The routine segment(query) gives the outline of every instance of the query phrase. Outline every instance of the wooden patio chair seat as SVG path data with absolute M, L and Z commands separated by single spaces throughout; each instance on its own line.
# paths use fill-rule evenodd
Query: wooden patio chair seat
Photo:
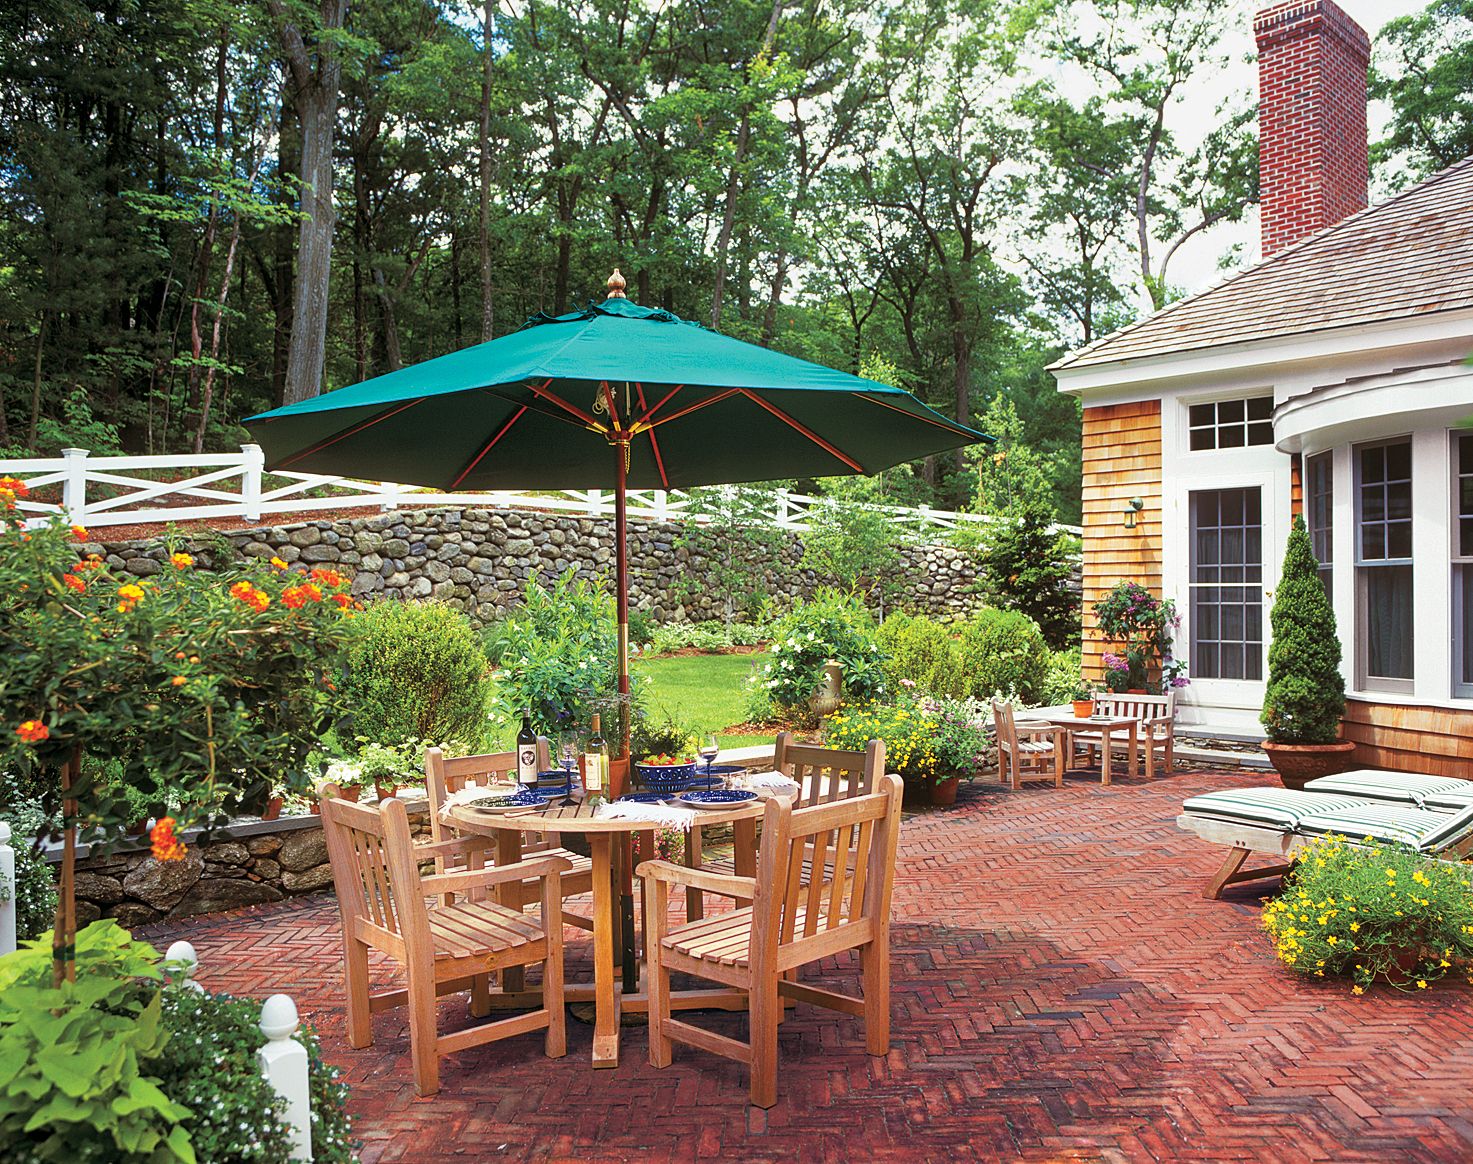
M 650 1061 L 656 1068 L 670 1065 L 672 1040 L 749 1064 L 749 1100 L 758 1107 L 771 1107 L 777 1099 L 777 1028 L 785 1000 L 814 1004 L 864 1018 L 868 1053 L 879 1057 L 889 1051 L 889 919 L 902 790 L 900 777 L 884 774 L 875 793 L 796 809 L 787 798 L 773 798 L 765 805 L 757 874 L 754 878 L 723 876 L 662 861 L 643 862 L 638 869 L 651 904 L 648 956 Z M 750 1005 L 749 1040 L 746 1044 L 670 1016 L 670 974 L 676 970 L 746 991 Z M 752 902 L 748 907 L 670 928 L 667 907 L 670 887 L 695 887 Z M 848 950 L 859 952 L 862 996 L 856 997 L 796 981 L 797 969 Z M 811 853 L 813 869 L 827 866 L 832 851 L 832 874 L 802 881 L 802 862 Z
M 469 835 L 456 830 L 441 819 L 441 813 L 451 794 L 467 787 L 485 787 L 495 783 L 515 782 L 517 766 L 515 751 L 447 759 L 440 748 L 427 748 L 425 758 L 426 786 L 430 807 L 431 838 L 434 842 Z M 522 833 L 521 857 L 554 857 L 568 862 L 568 869 L 560 882 L 564 898 L 586 894 L 592 892 L 592 862 L 589 856 L 575 853 L 561 846 L 556 834 Z M 472 869 L 484 866 L 487 852 L 494 858 L 494 844 L 488 842 L 486 849 L 468 855 L 463 867 Z M 538 737 L 538 770 L 547 770 L 550 763 L 549 741 L 544 737 Z M 564 922 L 583 929 L 592 930 L 592 918 L 565 910 Z M 523 905 L 535 900 L 534 888 L 530 882 L 524 889 Z M 438 873 L 446 872 L 448 868 L 442 856 L 435 859 Z
M 885 740 L 870 740 L 862 752 L 793 743 L 793 732 L 779 732 L 772 748 L 772 769 L 798 783 L 798 795 L 792 799 L 795 808 L 805 808 L 815 804 L 826 804 L 852 796 L 864 796 L 874 791 L 876 782 L 885 772 Z M 736 876 L 736 860 L 732 857 L 706 857 L 700 824 L 690 830 L 686 860 L 687 866 L 726 876 Z M 700 889 L 687 889 L 685 896 L 685 916 L 693 920 L 706 916 L 705 903 Z M 803 877 L 805 884 L 813 873 L 809 863 L 804 862 Z M 825 875 L 833 870 L 827 865 Z
M 1062 786 L 1066 759 L 1069 748 L 1065 729 L 1048 724 L 1017 721 L 1011 701 L 993 700 L 994 736 L 998 754 L 998 773 L 1000 782 L 1009 783 L 1016 792 L 1024 779 L 1052 778 L 1056 786 Z
M 405 805 L 394 797 L 370 807 L 342 800 L 338 787 L 327 783 L 321 790 L 321 816 L 341 918 L 348 1043 L 357 1049 L 372 1045 L 372 1014 L 401 1006 L 407 1006 L 415 1089 L 422 1096 L 439 1090 L 439 1056 L 545 1027 L 545 1052 L 550 1058 L 565 1055 L 560 875 L 568 863 L 556 857 L 542 856 L 515 864 L 425 876 L 419 869 L 425 857 L 464 858 L 485 847 L 480 837 L 416 846 L 412 841 Z M 437 1033 L 437 997 L 469 989 L 471 1015 L 483 1018 L 490 1010 L 489 976 L 493 971 L 543 962 L 543 1007 L 530 1012 L 443 1035 Z M 539 886 L 541 910 L 539 919 L 483 898 L 486 889 L 529 881 Z M 404 972 L 406 988 L 372 993 L 369 983 L 369 950 L 388 955 Z M 431 907 L 425 901 L 430 895 L 446 903 Z

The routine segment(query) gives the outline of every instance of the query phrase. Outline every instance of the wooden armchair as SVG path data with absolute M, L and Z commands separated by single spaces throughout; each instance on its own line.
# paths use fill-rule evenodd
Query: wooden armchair
M 1052 777 L 1056 786 L 1062 786 L 1066 760 L 1069 747 L 1064 729 L 1046 724 L 1017 724 L 1011 702 L 992 700 L 998 761 L 999 780 L 1009 783 L 1015 792 L 1023 780 Z
M 441 820 L 441 813 L 450 794 L 469 786 L 479 787 L 516 781 L 517 762 L 515 752 L 447 758 L 439 748 L 427 748 L 425 757 L 426 785 L 430 808 L 431 836 L 435 843 L 465 835 Z M 589 893 L 592 887 L 592 863 L 589 857 L 573 853 L 562 847 L 556 834 L 526 833 L 522 835 L 521 853 L 525 857 L 557 856 L 569 863 L 569 873 L 561 879 L 562 894 L 566 897 Z M 547 738 L 538 737 L 539 770 L 546 770 L 550 764 Z M 564 911 L 564 922 L 591 931 L 592 919 Z M 466 868 L 481 868 L 484 864 L 484 851 L 478 850 L 468 855 Z M 535 885 L 523 886 L 522 904 L 536 900 Z M 445 857 L 436 857 L 436 873 L 448 872 Z M 509 895 L 503 891 L 501 899 L 509 905 Z
M 883 740 L 870 740 L 863 751 L 850 751 L 796 743 L 791 732 L 781 732 L 775 739 L 773 767 L 798 783 L 799 791 L 794 800 L 794 807 L 803 807 L 871 793 L 884 770 L 886 754 Z M 734 875 L 736 866 L 730 858 L 704 859 L 701 829 L 698 824 L 690 830 L 686 864 L 692 868 L 704 868 L 717 874 Z M 694 920 L 704 916 L 703 898 L 700 889 L 692 887 L 687 890 L 687 918 Z
M 331 783 L 321 789 L 321 814 L 342 923 L 348 1042 L 358 1049 L 372 1044 L 372 1014 L 407 1004 L 416 1092 L 424 1096 L 439 1090 L 439 1056 L 545 1027 L 545 1052 L 550 1058 L 565 1055 L 560 875 L 568 866 L 566 859 L 546 855 L 512 865 L 425 876 L 417 865 L 428 856 L 462 858 L 483 843 L 473 838 L 416 846 L 412 843 L 405 806 L 393 797 L 372 808 L 345 801 Z M 539 961 L 544 962 L 542 1009 L 445 1035 L 437 1034 L 436 997 L 470 988 L 472 1015 L 489 1013 L 488 973 L 507 967 L 519 967 Z M 453 900 L 484 888 L 529 880 L 541 883 L 541 921 L 488 900 Z M 408 988 L 371 994 L 368 974 L 370 949 L 378 949 L 403 967 Z M 451 899 L 452 904 L 427 907 L 427 895 Z
M 1137 720 L 1137 745 L 1144 751 L 1146 776 L 1153 779 L 1156 774 L 1156 752 L 1161 749 L 1167 775 L 1174 769 L 1174 725 L 1176 692 L 1172 690 L 1163 695 L 1110 694 L 1097 697 L 1095 701 L 1096 714 L 1133 718 Z M 1102 745 L 1100 732 L 1074 732 L 1073 738 L 1076 747 L 1082 745 L 1087 749 L 1089 762 L 1093 763 L 1095 751 Z M 1127 741 L 1121 739 L 1118 746 L 1128 747 Z M 1117 744 L 1112 739 L 1112 751 Z
M 756 1107 L 772 1107 L 777 1098 L 777 1029 L 785 998 L 864 1017 L 868 1052 L 877 1056 L 889 1052 L 889 920 L 902 791 L 900 777 L 885 774 L 874 793 L 797 809 L 785 798 L 769 799 L 765 809 L 756 878 L 726 876 L 660 861 L 643 862 L 638 869 L 651 903 L 652 933 L 647 947 L 650 1061 L 656 1068 L 669 1066 L 673 1040 L 749 1064 L 751 1101 Z M 750 1042 L 746 1044 L 670 1017 L 670 972 L 684 972 L 747 991 L 750 1010 Z M 753 902 L 750 906 L 669 928 L 667 906 L 670 886 L 694 887 Z M 850 950 L 859 952 L 862 998 L 804 984 L 791 977 L 801 966 Z M 811 861 L 811 869 L 825 871 L 804 881 L 804 864 Z

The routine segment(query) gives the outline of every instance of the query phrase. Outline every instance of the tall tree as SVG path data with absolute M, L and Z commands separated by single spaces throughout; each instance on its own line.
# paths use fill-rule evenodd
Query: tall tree
M 1473 154 L 1473 0 L 1433 0 L 1422 12 L 1388 21 L 1378 34 L 1370 77 L 1369 95 L 1391 105 L 1391 118 L 1385 137 L 1372 146 L 1372 167 L 1387 184 L 1396 187 L 1410 183 Z

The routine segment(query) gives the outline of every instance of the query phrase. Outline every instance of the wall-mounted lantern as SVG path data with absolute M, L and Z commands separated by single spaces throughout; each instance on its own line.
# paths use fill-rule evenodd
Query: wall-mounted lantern
M 1143 508 L 1144 502 L 1142 498 L 1136 497 L 1129 500 L 1124 507 L 1124 527 L 1132 530 L 1137 527 L 1138 515 Z

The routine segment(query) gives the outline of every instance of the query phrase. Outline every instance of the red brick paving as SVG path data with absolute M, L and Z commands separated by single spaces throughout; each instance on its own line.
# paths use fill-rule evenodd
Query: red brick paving
M 424 1101 L 413 1096 L 403 1017 L 378 1016 L 374 1048 L 353 1052 L 343 1041 L 335 904 L 322 897 L 147 932 L 158 943 L 185 936 L 198 947 L 204 985 L 247 995 L 289 991 L 323 1034 L 328 1057 L 345 1068 L 365 1161 L 534 1160 L 666 1161 L 1223 1160 L 1473 1160 L 1473 990 L 1451 983 L 1415 997 L 1383 989 L 1355 999 L 1343 985 L 1310 984 L 1279 969 L 1257 927 L 1259 904 L 1252 886 L 1236 887 L 1227 901 L 1207 902 L 1199 894 L 1220 853 L 1173 826 L 1182 798 L 1214 787 L 1264 782 L 1263 776 L 1190 773 L 1156 781 L 969 791 L 957 810 L 908 819 L 902 833 L 894 912 L 893 1046 L 887 1059 L 870 1059 L 858 1020 L 800 1006 L 780 1030 L 780 1100 L 766 1114 L 747 1107 L 743 1068 L 679 1046 L 672 1068 L 649 1068 L 643 1028 L 625 1027 L 619 1069 L 595 1072 L 588 1065 L 592 1029 L 570 1022 L 568 1057 L 547 1061 L 535 1035 L 475 1049 L 445 1062 L 441 1095 Z M 569 977 L 585 975 L 587 936 L 569 930 Z M 742 1035 L 739 1016 L 712 1016 L 711 1026 Z M 443 1004 L 446 1021 L 463 1022 L 464 1008 L 454 999 Z M 827 963 L 817 980 L 849 981 Z

